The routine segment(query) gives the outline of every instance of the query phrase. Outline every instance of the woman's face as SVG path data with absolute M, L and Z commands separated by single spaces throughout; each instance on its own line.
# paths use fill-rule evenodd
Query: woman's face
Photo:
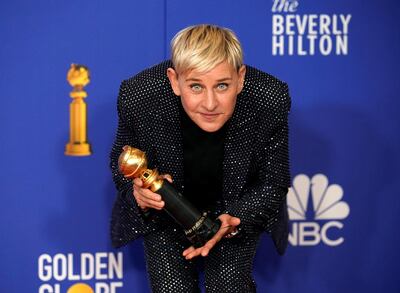
M 209 132 L 214 132 L 220 129 L 232 115 L 235 107 L 237 96 L 242 90 L 244 81 L 245 69 L 244 64 L 237 72 L 227 61 L 220 63 L 208 72 L 200 72 L 192 70 L 179 74 L 172 68 L 168 69 L 167 74 L 175 94 L 181 97 L 182 104 L 185 111 L 192 120 L 203 130 Z

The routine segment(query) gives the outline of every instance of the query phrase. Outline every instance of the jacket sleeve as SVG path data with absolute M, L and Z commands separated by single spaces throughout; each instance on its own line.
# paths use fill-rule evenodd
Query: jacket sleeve
M 241 219 L 241 233 L 249 233 L 265 231 L 271 232 L 283 212 L 284 203 L 290 182 L 289 158 L 288 145 L 288 114 L 290 110 L 291 103 L 287 84 L 283 84 L 278 92 L 277 101 L 279 101 L 279 106 L 277 110 L 274 114 L 275 120 L 268 131 L 264 119 L 260 122 L 261 136 L 260 147 L 257 153 L 257 166 L 256 179 L 253 184 L 244 190 L 240 199 L 227 207 L 227 213 Z
M 126 178 L 119 172 L 118 163 L 118 159 L 124 145 L 129 145 L 133 147 L 140 148 L 140 144 L 132 126 L 133 116 L 132 110 L 134 106 L 133 104 L 136 99 L 134 95 L 141 93 L 135 88 L 135 84 L 128 84 L 125 80 L 121 85 L 118 97 L 117 107 L 118 113 L 118 126 L 115 138 L 110 155 L 110 165 L 114 182 L 117 190 L 117 195 L 112 212 L 111 225 L 111 238 L 113 246 L 118 247 L 122 246 L 135 239 L 156 229 L 156 219 L 153 217 L 149 217 L 141 211 L 134 198 L 133 193 L 133 185 L 132 180 Z

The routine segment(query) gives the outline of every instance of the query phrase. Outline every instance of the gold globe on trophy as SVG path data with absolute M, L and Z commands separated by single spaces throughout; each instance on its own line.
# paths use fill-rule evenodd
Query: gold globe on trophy
M 147 169 L 147 159 L 145 153 L 138 149 L 128 146 L 124 146 L 123 151 L 120 156 L 118 162 L 120 172 L 127 178 L 131 179 L 138 178 L 142 180 L 143 184 L 143 188 L 150 188 L 154 192 L 156 192 L 162 187 L 163 181 L 160 177 L 157 169 Z
M 77 64 L 72 64 L 67 74 L 67 80 L 74 89 L 70 92 L 70 96 L 73 100 L 70 105 L 70 124 L 69 141 L 66 146 L 65 155 L 74 156 L 87 156 L 91 154 L 91 147 L 87 140 L 87 106 L 83 99 L 87 97 L 87 92 L 83 89 L 90 81 L 89 71 L 86 66 Z

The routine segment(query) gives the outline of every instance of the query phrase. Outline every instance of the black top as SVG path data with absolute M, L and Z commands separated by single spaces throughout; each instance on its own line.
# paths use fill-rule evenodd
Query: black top
M 198 127 L 189 117 L 181 105 L 180 112 L 183 135 L 184 167 L 184 196 L 196 206 L 199 210 L 213 210 L 218 199 L 222 198 L 223 170 L 224 140 L 227 126 L 227 122 L 221 129 L 215 132 L 207 132 Z

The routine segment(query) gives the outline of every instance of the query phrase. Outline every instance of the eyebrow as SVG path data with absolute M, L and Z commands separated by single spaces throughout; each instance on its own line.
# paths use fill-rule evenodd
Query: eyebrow
M 186 82 L 191 81 L 199 82 L 203 81 L 201 79 L 193 78 L 190 78 L 186 79 Z M 225 77 L 225 78 L 218 79 L 217 82 L 228 81 L 233 79 L 229 77 Z

